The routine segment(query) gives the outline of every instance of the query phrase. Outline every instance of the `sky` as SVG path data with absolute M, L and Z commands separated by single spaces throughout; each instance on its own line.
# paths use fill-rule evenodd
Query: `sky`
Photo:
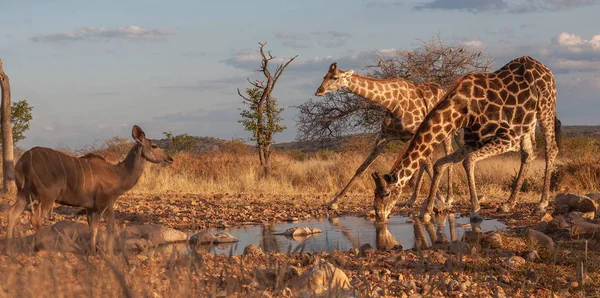
M 13 101 L 25 99 L 34 107 L 30 131 L 18 146 L 25 149 L 36 146 L 77 148 L 115 136 L 130 137 L 132 124 L 139 124 L 150 138 L 162 138 L 162 132 L 224 138 L 247 138 L 251 135 L 237 122 L 243 104 L 236 91 L 250 86 L 246 79 L 261 79 L 260 74 L 253 71 L 259 67 L 258 42 L 267 42 L 266 49 L 279 59 L 299 56 L 283 74 L 273 93 L 283 108 L 284 125 L 289 128 L 275 138 L 279 142 L 292 141 L 296 137 L 295 122 L 298 111 L 295 107 L 312 98 L 330 64 L 336 61 L 341 69 L 353 69 L 358 73 L 365 73 L 365 66 L 372 64 L 374 56 L 418 47 L 421 40 L 429 40 L 439 35 L 444 42 L 478 49 L 495 59 L 494 67 L 498 68 L 516 57 L 529 55 L 549 66 L 556 76 L 558 93 L 557 107 L 558 115 L 564 125 L 598 125 L 600 106 L 600 0 L 402 0 L 362 1 L 340 0 L 317 1 L 257 0 L 253 1 L 105 0 L 101 1 L 57 0 L 2 1 L 0 23 L 0 58 L 11 83 Z

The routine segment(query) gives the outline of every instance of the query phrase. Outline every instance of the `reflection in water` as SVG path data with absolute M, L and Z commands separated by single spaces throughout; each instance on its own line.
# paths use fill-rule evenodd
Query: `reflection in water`
M 335 250 L 345 251 L 351 248 L 358 248 L 367 242 L 379 250 L 390 250 L 396 245 L 400 245 L 405 248 L 412 248 L 418 245 L 423 248 L 447 241 L 449 234 L 451 240 L 460 239 L 465 232 L 465 228 L 455 228 L 455 222 L 459 225 L 469 223 L 469 218 L 455 218 L 453 214 L 444 216 L 436 216 L 432 222 L 424 223 L 414 219 L 414 224 L 410 223 L 413 219 L 401 216 L 391 216 L 387 223 L 379 225 L 365 218 L 352 216 L 324 219 L 318 219 L 289 223 L 284 223 L 268 226 L 248 226 L 225 231 L 240 240 L 236 243 L 219 246 L 210 246 L 203 248 L 215 253 L 226 253 L 241 254 L 246 246 L 250 244 L 260 247 L 266 251 L 286 253 L 290 251 L 318 252 L 322 251 L 331 252 Z M 273 235 L 294 227 L 310 227 L 322 229 L 323 233 L 304 238 L 293 238 L 280 235 Z M 484 220 L 479 227 L 483 232 L 505 228 L 504 224 L 494 220 Z
M 376 231 L 376 245 L 377 249 L 383 251 L 392 249 L 396 246 L 400 244 L 396 239 L 390 232 L 387 227 L 387 223 L 374 223 Z

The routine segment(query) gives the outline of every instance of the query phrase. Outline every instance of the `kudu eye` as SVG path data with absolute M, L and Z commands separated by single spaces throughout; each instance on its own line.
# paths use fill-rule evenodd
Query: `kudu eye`
M 155 149 L 159 147 L 155 144 L 153 144 L 150 146 L 154 149 Z

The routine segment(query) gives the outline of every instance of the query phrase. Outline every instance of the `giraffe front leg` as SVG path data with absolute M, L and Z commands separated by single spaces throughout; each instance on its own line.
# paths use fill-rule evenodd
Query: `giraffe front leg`
M 426 167 L 425 165 L 422 165 L 419 170 L 416 177 L 415 185 L 413 193 L 411 197 L 408 201 L 403 204 L 403 206 L 408 206 L 406 207 L 412 208 L 412 207 L 416 201 L 417 201 L 419 192 L 422 185 L 422 177 Z
M 387 144 L 390 140 L 387 136 L 382 133 L 378 137 L 375 142 L 373 148 L 371 152 L 356 171 L 355 174 L 347 184 L 340 192 L 339 194 L 335 196 L 333 200 L 328 203 L 328 209 L 335 210 L 339 208 L 338 200 L 344 196 L 347 191 L 350 187 L 355 181 L 373 162 L 381 153 Z
M 433 172 L 432 183 L 430 189 L 429 194 L 421 212 L 421 216 L 425 222 L 430 219 L 433 213 L 433 209 L 438 188 L 442 177 L 441 173 L 449 166 L 454 163 L 462 161 L 466 155 L 471 150 L 470 147 L 463 146 L 453 153 L 438 160 L 435 164 L 433 168 Z

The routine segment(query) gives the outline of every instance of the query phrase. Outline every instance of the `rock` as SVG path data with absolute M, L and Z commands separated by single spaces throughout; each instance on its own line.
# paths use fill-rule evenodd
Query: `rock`
M 526 257 L 527 261 L 532 262 L 538 259 L 540 259 L 540 256 L 536 250 L 533 250 L 529 252 Z
M 201 232 L 197 233 L 190 237 L 190 243 L 198 245 L 201 244 L 214 244 L 231 243 L 238 242 L 238 239 L 227 233 L 222 232 L 214 235 L 206 230 Z
M 61 221 L 49 226 L 44 227 L 34 234 L 23 238 L 26 244 L 33 244 L 34 250 L 40 250 L 44 249 L 49 250 L 55 250 L 63 252 L 67 252 L 78 253 L 89 248 L 90 237 L 89 226 L 83 223 L 67 221 Z M 105 232 L 100 230 L 98 232 L 97 241 L 98 245 L 102 245 L 105 241 Z
M 512 256 L 507 258 L 506 258 L 503 264 L 506 268 L 512 271 L 519 269 L 521 266 L 525 265 L 526 261 L 525 259 L 519 256 Z
M 545 231 L 547 228 L 549 224 L 549 223 L 545 221 L 543 221 L 539 222 L 536 226 L 536 230 L 541 231 Z
M 375 253 L 375 249 L 368 243 L 366 243 L 359 248 L 360 254 L 362 256 L 367 256 L 372 254 Z
M 309 268 L 298 278 L 297 282 L 293 285 L 293 289 L 301 294 L 300 296 L 308 296 L 317 295 L 325 297 L 338 296 L 352 289 L 347 276 L 343 271 L 323 259 L 319 258 L 315 262 L 313 266 Z
M 574 237 L 580 237 L 582 236 L 588 238 L 600 238 L 600 225 L 581 221 L 577 222 L 574 222 L 571 227 L 571 236 Z
M 244 249 L 243 255 L 263 255 L 264 253 L 262 249 L 260 247 L 249 244 Z
M 571 211 L 566 215 L 565 219 L 569 222 L 583 221 L 584 219 L 584 215 L 582 212 L 576 211 Z
M 307 227 L 301 228 L 293 227 L 295 228 L 290 228 L 285 231 L 281 233 L 276 233 L 275 235 L 296 236 L 302 236 L 311 235 L 321 233 L 323 231 L 317 228 L 313 228 Z
M 544 216 L 543 215 L 540 219 L 540 222 L 547 222 L 547 223 L 551 221 L 553 218 L 549 213 L 545 213 Z
M 556 206 L 568 205 L 570 211 L 577 211 L 585 213 L 586 212 L 595 212 L 598 208 L 598 204 L 593 200 L 586 196 L 582 196 L 570 193 L 563 193 L 557 195 L 555 199 Z
M 532 243 L 533 244 L 542 248 L 552 250 L 554 249 L 554 241 L 550 237 L 543 233 L 529 228 L 528 233 L 529 239 Z
M 148 240 L 153 246 L 157 246 L 163 244 L 185 241 L 188 240 L 187 234 L 183 232 L 170 228 L 161 225 L 147 224 L 142 225 L 138 225 L 128 226 L 120 232 L 120 236 L 122 239 L 137 238 L 142 238 Z
M 484 235 L 481 241 L 482 246 L 489 248 L 501 248 L 503 247 L 503 243 L 502 236 L 497 232 L 494 231 L 489 233 L 484 234 Z
M 479 243 L 481 239 L 482 239 L 484 234 L 480 231 L 478 230 L 476 231 L 465 231 L 464 236 L 464 241 L 470 244 L 474 244 Z
M 569 213 L 569 206 L 567 205 L 559 205 L 561 206 L 556 206 L 554 210 L 554 214 L 561 215 L 561 214 L 565 214 Z
M 552 232 L 561 229 L 565 228 L 569 228 L 570 226 L 567 222 L 564 216 L 560 215 L 555 217 L 549 222 L 547 227 L 546 228 L 547 232 Z
M 586 219 L 593 220 L 596 216 L 596 212 L 587 212 L 583 214 L 583 218 Z
M 462 253 L 463 254 L 467 254 L 471 253 L 471 248 L 469 244 L 458 240 L 456 240 L 451 242 L 449 246 L 449 250 L 451 254 L 458 254 Z
M 585 195 L 587 197 L 597 202 L 599 199 L 600 201 L 600 193 L 589 193 Z

